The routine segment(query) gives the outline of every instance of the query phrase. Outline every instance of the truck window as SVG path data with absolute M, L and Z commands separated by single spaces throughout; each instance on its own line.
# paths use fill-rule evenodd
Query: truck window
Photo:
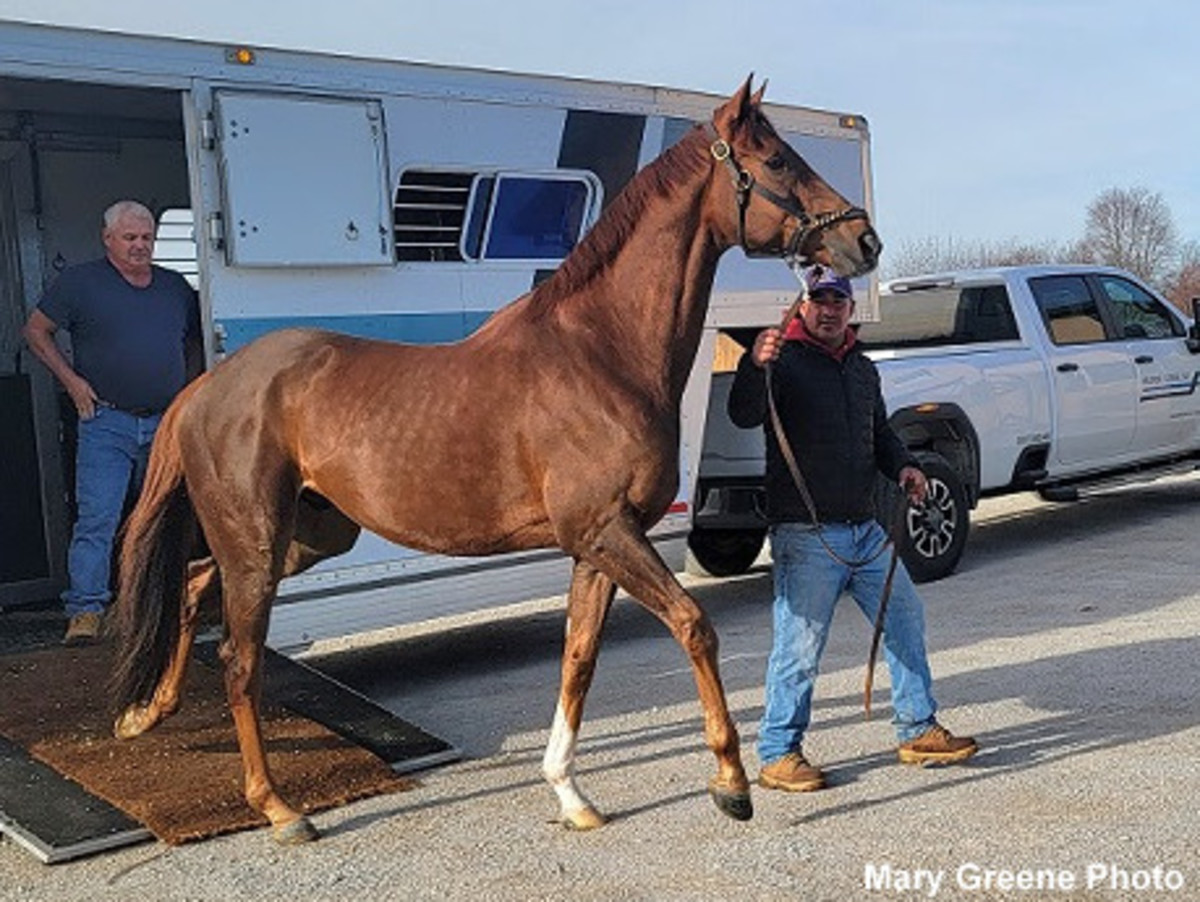
M 1110 275 L 1100 275 L 1097 279 L 1114 315 L 1119 335 L 1124 338 L 1167 338 L 1183 335 L 1183 325 L 1169 312 L 1161 302 L 1137 285 L 1126 279 Z
M 1107 339 L 1100 312 L 1083 276 L 1066 275 L 1032 278 L 1028 281 L 1051 339 L 1057 345 L 1099 342 Z
M 880 297 L 880 321 L 862 324 L 858 334 L 859 339 L 868 348 L 924 347 L 1010 340 L 1019 339 L 1019 333 L 1005 286 L 1000 284 L 959 287 L 945 286 L 900 291 Z

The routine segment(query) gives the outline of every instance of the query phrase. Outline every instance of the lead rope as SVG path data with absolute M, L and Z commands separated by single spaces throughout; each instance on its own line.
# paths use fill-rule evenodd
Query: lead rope
M 885 618 L 899 557 L 893 529 L 888 531 L 889 540 L 874 553 L 862 559 L 847 560 L 834 549 L 826 538 L 817 514 L 815 503 L 783 428 L 774 397 L 772 361 L 768 361 L 765 366 L 768 409 L 777 444 L 812 522 L 817 536 L 827 554 L 838 563 L 851 569 L 858 569 L 876 560 L 881 554 L 890 549 L 891 555 L 879 606 L 875 620 L 866 671 L 864 691 L 864 713 L 866 719 L 870 719 L 874 671 Z M 783 317 L 779 331 L 783 336 L 797 312 L 802 299 L 792 304 Z M 902 507 L 896 518 L 899 522 L 903 515 Z M 898 530 L 898 522 L 892 526 Z

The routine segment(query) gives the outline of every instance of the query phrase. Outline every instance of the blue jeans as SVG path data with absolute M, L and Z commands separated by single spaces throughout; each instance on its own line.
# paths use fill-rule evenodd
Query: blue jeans
M 76 466 L 76 497 L 78 512 L 68 552 L 67 564 L 69 584 L 62 596 L 68 617 L 87 612 L 101 612 L 111 599 L 110 574 L 113 545 L 127 493 L 131 487 L 139 490 L 149 455 L 150 447 L 161 416 L 139 417 L 113 408 L 97 407 L 95 417 L 79 421 Z
M 764 711 L 758 735 L 759 762 L 767 764 L 800 747 L 811 717 L 813 689 L 837 601 L 843 592 L 849 592 L 872 625 L 875 621 L 890 560 L 890 551 L 884 551 L 867 564 L 854 570 L 831 558 L 813 527 L 800 523 L 784 523 L 772 527 L 770 534 L 774 578 L 773 643 L 767 666 Z M 936 705 L 931 692 L 931 677 L 925 649 L 923 605 L 902 562 L 896 571 L 885 618 L 883 639 L 884 657 L 890 673 L 894 728 L 901 743 L 919 735 L 933 725 Z M 822 524 L 825 541 L 846 561 L 857 561 L 875 554 L 887 541 L 887 534 L 876 521 L 849 524 L 841 523 Z

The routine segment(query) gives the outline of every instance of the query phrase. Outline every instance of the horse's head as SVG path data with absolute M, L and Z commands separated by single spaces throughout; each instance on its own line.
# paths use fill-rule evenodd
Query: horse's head
M 865 211 L 852 205 L 819 176 L 791 146 L 779 136 L 760 108 L 764 86 L 751 95 L 749 77 L 737 93 L 715 111 L 710 131 L 712 155 L 717 162 L 717 221 L 729 223 L 723 229 L 730 243 L 739 243 L 748 255 L 782 257 L 791 262 L 823 264 L 848 277 L 871 271 L 877 264 L 882 245 Z

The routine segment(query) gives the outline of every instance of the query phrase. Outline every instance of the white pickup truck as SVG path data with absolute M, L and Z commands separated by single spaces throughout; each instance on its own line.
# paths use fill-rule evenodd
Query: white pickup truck
M 858 335 L 879 367 L 892 425 L 921 460 L 932 489 L 925 508 L 905 511 L 900 550 L 915 580 L 941 579 L 955 569 L 966 543 L 970 511 L 984 497 L 1034 489 L 1051 500 L 1072 500 L 1083 489 L 1157 477 L 1200 466 L 1200 312 L 1187 318 L 1127 272 L 1105 267 L 1042 265 L 953 272 L 893 281 L 880 292 L 880 321 L 862 324 Z M 714 387 L 708 434 L 725 434 L 726 455 L 714 443 L 710 465 L 701 469 L 701 489 L 708 473 L 721 469 L 697 512 L 693 559 L 710 572 L 728 574 L 751 566 L 766 529 L 754 497 L 762 491 L 762 431 L 736 432 L 719 406 L 727 393 Z M 899 496 L 885 490 L 880 497 L 886 523 Z

